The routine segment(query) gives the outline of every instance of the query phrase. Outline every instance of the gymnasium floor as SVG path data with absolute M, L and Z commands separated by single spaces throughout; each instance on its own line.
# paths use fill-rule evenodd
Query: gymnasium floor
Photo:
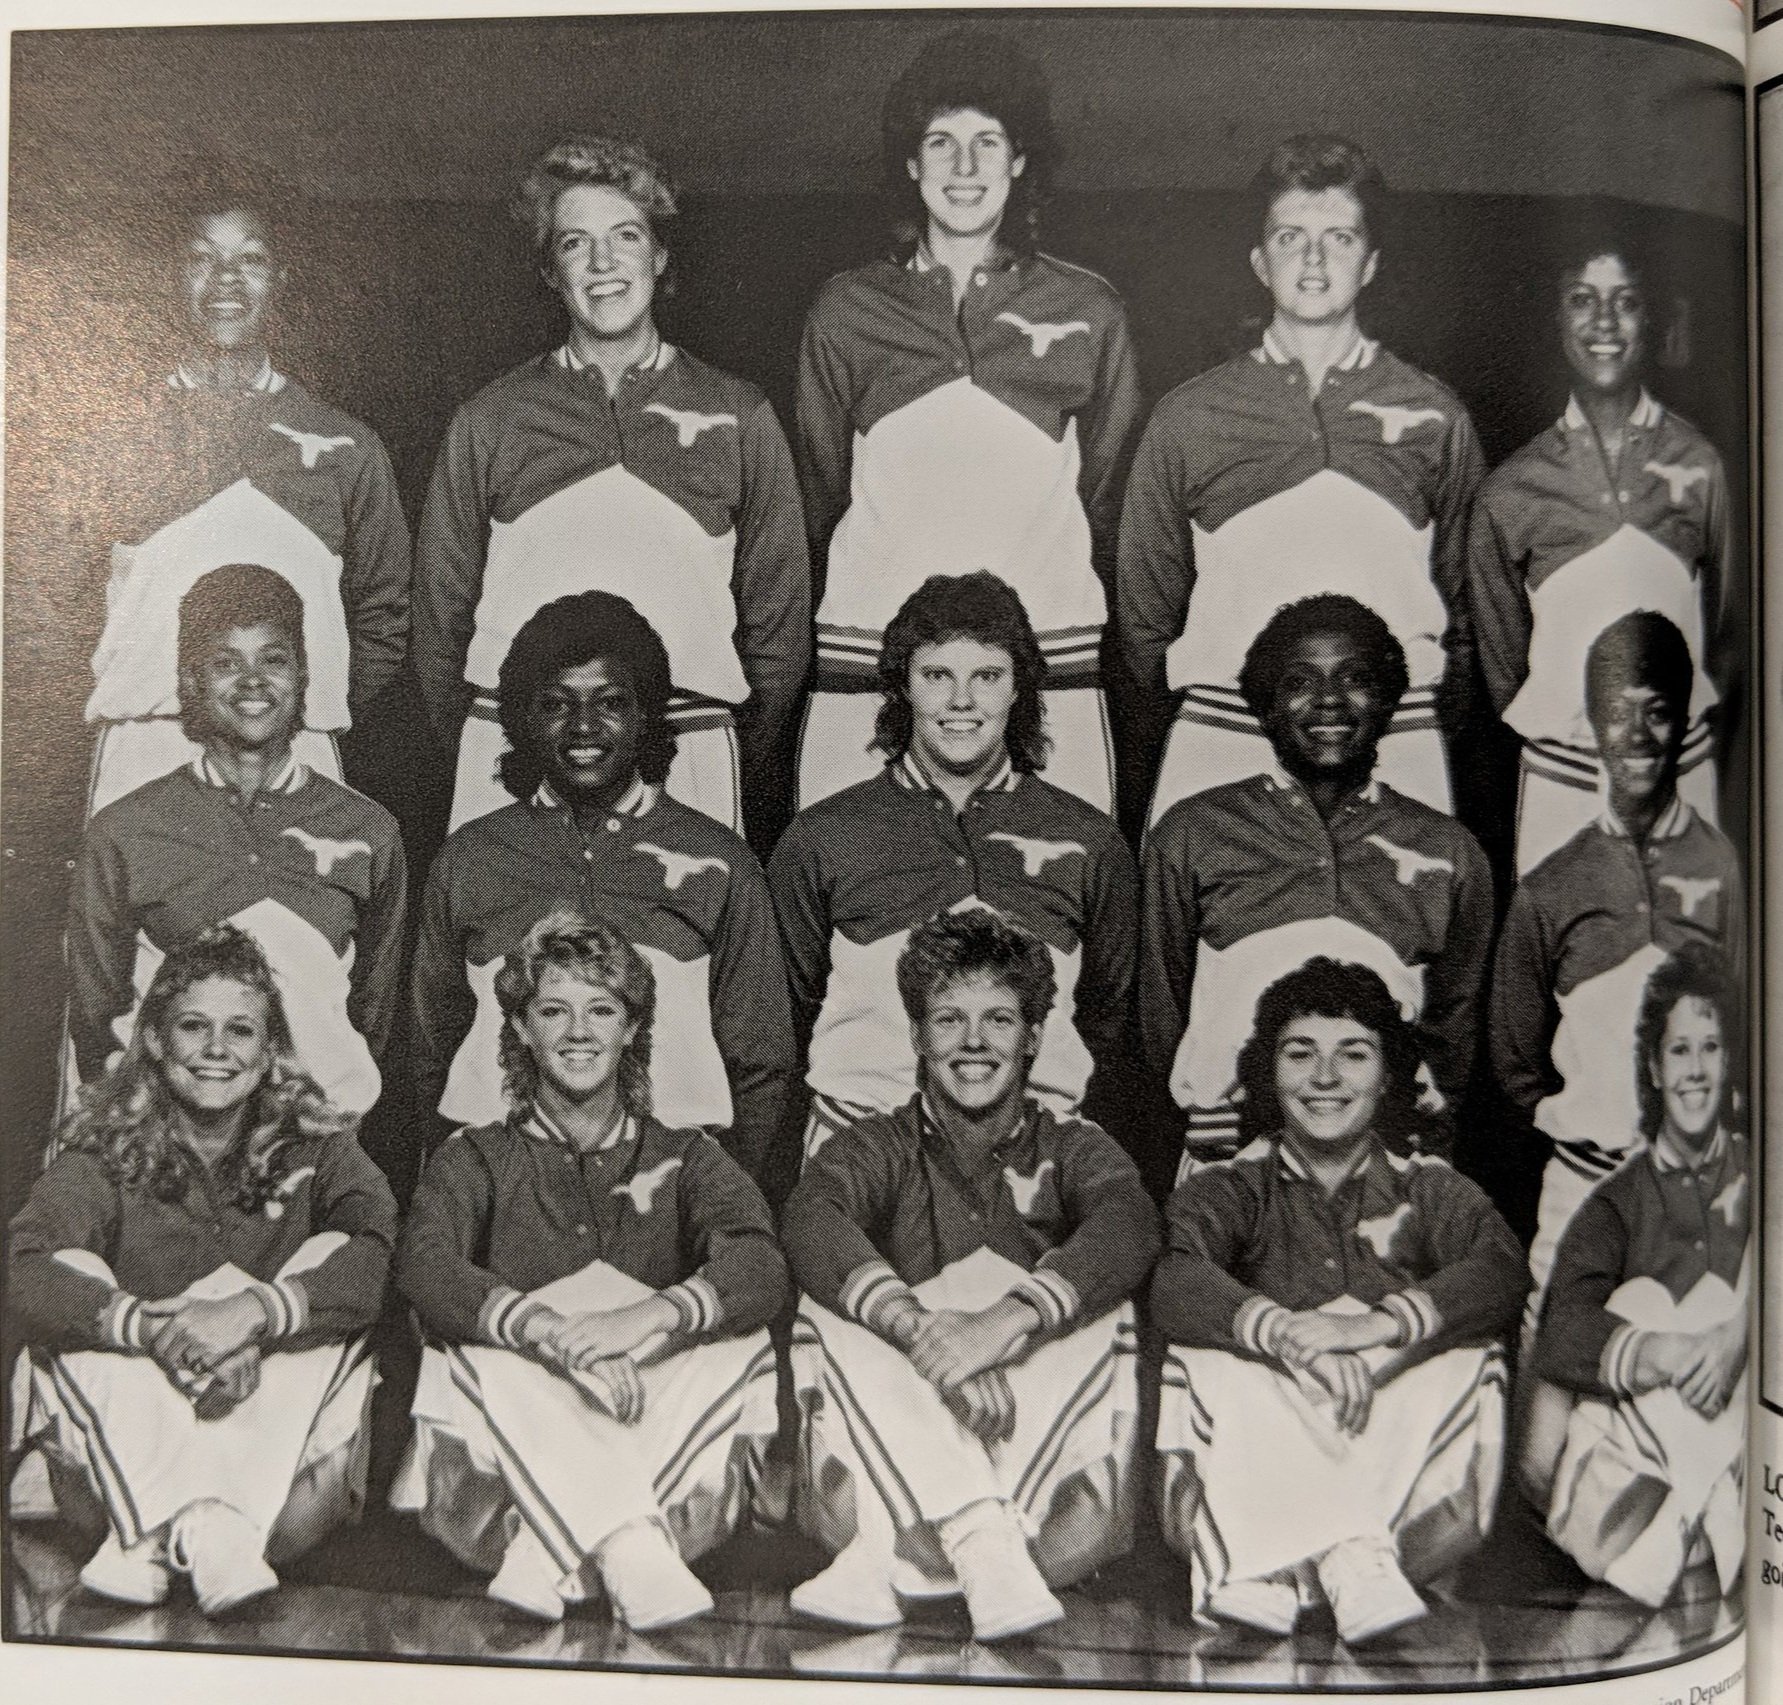
M 1353 1654 L 1337 1640 L 1328 1616 L 1304 1621 L 1293 1637 L 1279 1640 L 1196 1627 L 1188 1615 L 1182 1569 L 1148 1532 L 1132 1557 L 1066 1595 L 1067 1621 L 1032 1638 L 991 1648 L 973 1644 L 958 1601 L 918 1608 L 901 1631 L 848 1637 L 802 1621 L 787 1610 L 786 1590 L 821 1561 L 804 1541 L 759 1533 L 741 1535 L 699 1566 L 718 1601 L 715 1617 L 663 1635 L 632 1636 L 597 1607 L 579 1608 L 559 1627 L 545 1628 L 489 1603 L 478 1580 L 404 1520 L 380 1511 L 286 1569 L 283 1591 L 223 1623 L 209 1624 L 184 1597 L 147 1611 L 112 1605 L 88 1595 L 75 1580 L 85 1554 L 76 1536 L 58 1524 L 11 1524 L 7 1574 L 8 1633 L 11 1638 L 276 1652 L 475 1659 L 485 1662 L 629 1668 L 1155 1687 L 1425 1688 L 1635 1672 L 1724 1642 L 1740 1627 L 1739 1598 L 1722 1601 L 1711 1569 L 1692 1569 L 1675 1604 L 1657 1615 L 1583 1579 L 1508 1498 L 1495 1537 L 1423 1623 Z

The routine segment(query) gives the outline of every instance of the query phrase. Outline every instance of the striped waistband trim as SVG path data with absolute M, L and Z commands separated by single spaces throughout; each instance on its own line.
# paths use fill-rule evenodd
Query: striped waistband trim
M 1263 730 L 1237 690 L 1205 684 L 1193 684 L 1182 690 L 1175 717 L 1184 722 L 1263 737 Z M 1388 735 L 1439 730 L 1434 688 L 1413 688 L 1404 695 L 1388 725 Z
M 1542 739 L 1523 742 L 1522 766 L 1525 771 L 1582 791 L 1597 792 L 1603 776 L 1601 762 L 1596 752 L 1556 741 Z M 1713 736 L 1706 722 L 1697 722 L 1686 734 L 1679 767 L 1680 774 L 1689 772 L 1713 758 Z
M 1243 1145 L 1239 1127 L 1239 1114 L 1236 1106 L 1228 1104 L 1210 1108 L 1192 1107 L 1186 1110 L 1186 1125 L 1182 1137 L 1182 1155 L 1197 1167 L 1232 1158 Z
M 676 734 L 693 733 L 711 729 L 735 728 L 735 716 L 731 707 L 720 702 L 687 694 L 672 694 L 667 710 L 667 720 Z M 473 699 L 468 712 L 469 717 L 494 724 L 499 724 L 499 705 L 493 694 L 477 693 Z
M 877 667 L 883 640 L 883 631 L 821 624 L 816 628 L 816 690 L 829 692 L 878 691 Z M 1047 687 L 1100 685 L 1100 652 L 1102 631 L 1099 626 L 1042 631 L 1036 635 L 1046 666 Z
M 1555 1139 L 1553 1143 L 1554 1158 L 1577 1175 L 1595 1182 L 1614 1172 L 1645 1144 L 1639 1142 L 1619 1150 L 1609 1150 L 1589 1140 L 1572 1141 Z

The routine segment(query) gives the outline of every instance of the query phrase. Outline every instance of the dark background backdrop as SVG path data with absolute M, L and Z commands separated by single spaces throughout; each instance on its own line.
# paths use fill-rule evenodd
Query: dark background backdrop
M 531 156 L 574 128 L 635 136 L 660 155 L 684 189 L 675 294 L 658 315 L 667 337 L 763 386 L 787 423 L 799 328 L 817 286 L 879 249 L 878 110 L 886 86 L 919 47 L 959 15 L 860 13 L 14 34 L 8 251 L 6 547 L 0 1088 L 6 1113 L 3 1206 L 22 1199 L 50 1121 L 60 1006 L 60 920 L 80 824 L 89 742 L 81 717 L 102 610 L 106 544 L 81 526 L 108 474 L 107 435 L 129 430 L 128 397 L 171 365 L 167 323 L 178 260 L 158 241 L 157 211 L 209 181 L 252 186 L 278 217 L 292 280 L 272 341 L 276 364 L 384 435 L 414 524 L 449 412 L 479 386 L 563 334 L 504 200 Z M 1738 483 L 1746 470 L 1743 94 L 1738 69 L 1721 56 L 1628 32 L 1428 16 L 1338 16 L 1276 10 L 1246 13 L 997 13 L 1048 72 L 1065 156 L 1043 246 L 1106 274 L 1126 298 L 1149 398 L 1255 341 L 1266 303 L 1245 262 L 1255 235 L 1244 184 L 1272 143 L 1295 130 L 1337 128 L 1376 154 L 1397 194 L 1379 277 L 1363 301 L 1366 327 L 1465 398 L 1493 463 L 1554 419 L 1566 397 L 1554 341 L 1549 250 L 1591 197 L 1636 213 L 1655 261 L 1664 345 L 1654 388 L 1716 441 Z M 404 690 L 351 739 L 349 774 L 401 817 L 417 885 L 438 842 L 450 777 Z M 1475 1165 L 1506 1196 L 1528 1169 L 1480 1132 Z

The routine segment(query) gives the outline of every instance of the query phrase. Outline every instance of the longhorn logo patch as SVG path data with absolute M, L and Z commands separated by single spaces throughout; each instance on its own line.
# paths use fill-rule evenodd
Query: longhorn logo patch
M 683 1165 L 680 1157 L 671 1157 L 647 1171 L 640 1172 L 627 1182 L 612 1187 L 611 1195 L 628 1197 L 634 1210 L 641 1215 L 651 1212 L 657 1193 L 670 1176 Z
M 702 433 L 727 425 L 733 428 L 738 426 L 737 416 L 729 413 L 706 414 L 689 410 L 677 410 L 662 404 L 652 403 L 645 406 L 642 412 L 656 415 L 670 422 L 675 430 L 681 448 L 691 448 Z
M 321 456 L 335 450 L 353 446 L 356 440 L 349 436 L 329 437 L 305 433 L 276 422 L 269 424 L 269 430 L 287 438 L 297 445 L 304 470 L 315 470 Z
M 1670 889 L 1678 895 L 1680 915 L 1687 920 L 1694 919 L 1699 904 L 1718 895 L 1722 881 L 1718 878 L 1689 878 L 1669 875 L 1659 878 L 1659 885 Z
M 995 831 L 986 835 L 986 841 L 1001 842 L 1013 846 L 1021 856 L 1025 874 L 1031 878 L 1037 878 L 1043 874 L 1048 864 L 1075 854 L 1087 858 L 1086 848 L 1080 843 L 1068 840 L 1056 841 L 1027 837 L 1001 831 Z
M 1003 311 L 996 316 L 996 320 L 1016 327 L 1029 341 L 1033 355 L 1037 360 L 1045 358 L 1053 344 L 1075 334 L 1090 335 L 1091 328 L 1088 322 L 1081 320 L 1060 323 L 1031 322 L 1012 311 Z
M 1377 834 L 1371 834 L 1363 838 L 1367 843 L 1373 845 L 1393 862 L 1396 880 L 1403 886 L 1412 886 L 1421 874 L 1444 873 L 1452 877 L 1455 872 L 1451 861 L 1402 847 Z
M 340 840 L 314 835 L 297 826 L 291 826 L 282 831 L 283 837 L 295 840 L 306 849 L 314 860 L 318 875 L 324 878 L 329 876 L 337 864 L 356 854 L 363 854 L 369 858 L 372 850 L 368 843 L 358 839 Z
M 1009 1166 L 1003 1167 L 1003 1174 L 1018 1212 L 1026 1219 L 1032 1215 L 1044 1181 L 1049 1173 L 1056 1168 L 1051 1158 L 1040 1161 L 1031 1175 L 1026 1175 Z
M 1746 1175 L 1740 1175 L 1728 1183 L 1710 1203 L 1710 1211 L 1720 1213 L 1728 1227 L 1732 1228 L 1743 1208 L 1747 1187 Z
M 1356 400 L 1349 405 L 1350 411 L 1370 415 L 1379 421 L 1383 444 L 1390 446 L 1399 444 L 1407 433 L 1428 420 L 1441 426 L 1446 417 L 1441 411 L 1429 408 L 1422 409 L 1372 403 L 1365 400 Z
M 649 843 L 635 843 L 635 850 L 654 857 L 663 866 L 665 887 L 672 891 L 678 890 L 689 878 L 709 869 L 728 874 L 728 864 L 716 857 L 703 857 L 683 854 Z
M 1652 473 L 1666 483 L 1670 502 L 1680 505 L 1689 491 L 1698 484 L 1706 485 L 1710 476 L 1708 468 L 1684 464 L 1666 464 L 1651 460 L 1643 465 L 1643 471 Z
M 283 1180 L 264 1204 L 265 1217 L 276 1221 L 285 1215 L 287 1201 L 295 1195 L 305 1181 L 316 1173 L 316 1166 L 310 1165 L 296 1169 Z
M 1413 1211 L 1409 1203 L 1401 1202 L 1390 1213 L 1359 1221 L 1355 1229 L 1357 1240 L 1370 1246 L 1378 1259 L 1384 1262 L 1392 1258 L 1393 1245 L 1397 1232 L 1411 1220 Z

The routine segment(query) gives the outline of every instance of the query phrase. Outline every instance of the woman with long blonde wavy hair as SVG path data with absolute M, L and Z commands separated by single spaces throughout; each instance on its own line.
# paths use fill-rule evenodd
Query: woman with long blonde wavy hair
M 234 925 L 218 925 L 173 950 L 157 970 L 126 1051 L 102 1078 L 85 1088 L 10 1235 L 9 1303 L 26 1348 L 16 1374 L 14 1425 L 44 1457 L 62 1514 L 103 1521 L 104 1539 L 80 1575 L 87 1590 L 124 1603 L 158 1604 L 183 1574 L 205 1614 L 217 1615 L 279 1586 L 267 1556 L 294 1556 L 362 1502 L 366 1459 L 364 1426 L 374 1375 L 362 1338 L 380 1307 L 397 1217 L 388 1185 L 354 1138 L 353 1123 L 295 1063 L 280 990 L 257 943 Z

